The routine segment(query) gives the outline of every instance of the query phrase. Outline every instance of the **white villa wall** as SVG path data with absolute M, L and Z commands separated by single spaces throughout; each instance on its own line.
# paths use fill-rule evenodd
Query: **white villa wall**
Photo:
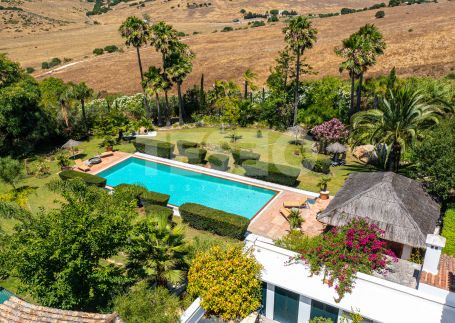
M 354 309 L 359 310 L 362 316 L 376 322 L 398 323 L 413 322 L 431 323 L 436 322 L 455 323 L 455 304 L 454 293 L 442 292 L 438 293 L 424 286 L 418 290 L 407 287 L 365 274 L 359 273 L 352 294 L 346 294 L 339 304 L 334 301 L 336 294 L 333 289 L 322 283 L 321 275 L 310 277 L 310 273 L 306 265 L 302 263 L 286 264 L 288 260 L 297 254 L 260 241 L 260 237 L 251 235 L 247 238 L 246 247 L 254 247 L 254 256 L 263 265 L 262 280 L 271 285 L 280 287 L 301 295 L 301 301 L 310 298 L 338 308 L 345 311 L 350 312 Z M 272 318 L 274 308 L 268 308 L 274 304 L 268 296 L 273 297 L 273 293 L 267 293 L 267 317 Z M 307 322 L 308 314 L 304 319 L 300 318 L 298 322 Z

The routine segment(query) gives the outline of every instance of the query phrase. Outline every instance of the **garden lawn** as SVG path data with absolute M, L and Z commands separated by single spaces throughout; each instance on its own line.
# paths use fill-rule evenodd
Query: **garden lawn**
M 211 153 L 220 152 L 220 146 L 228 145 L 232 147 L 251 150 L 261 155 L 260 160 L 277 164 L 282 164 L 297 167 L 301 169 L 298 188 L 315 192 L 319 192 L 319 188 L 317 184 L 322 174 L 313 172 L 304 168 L 301 163 L 302 158 L 300 154 L 296 155 L 295 152 L 299 150 L 297 146 L 291 143 L 295 138 L 291 135 L 276 131 L 261 128 L 262 138 L 257 138 L 257 129 L 243 128 L 237 129 L 235 134 L 242 137 L 236 143 L 232 143 L 228 137 L 233 131 L 227 131 L 221 132 L 219 128 L 192 128 L 190 129 L 172 130 L 158 131 L 158 135 L 155 139 L 175 143 L 179 140 L 185 140 L 200 143 L 204 143 L 208 153 L 207 158 Z M 331 167 L 332 179 L 328 186 L 332 195 L 336 194 L 342 186 L 347 177 L 351 172 L 360 171 L 369 171 L 371 169 L 355 159 L 350 153 L 348 153 L 346 166 Z M 304 139 L 304 151 L 307 156 L 315 155 L 328 158 L 328 156 L 312 153 L 311 148 L 313 141 L 309 138 Z M 230 172 L 243 175 L 244 171 L 242 167 L 234 167 L 232 157 L 229 151 L 221 152 L 231 156 L 230 165 Z M 185 157 L 178 156 L 177 159 L 185 162 Z

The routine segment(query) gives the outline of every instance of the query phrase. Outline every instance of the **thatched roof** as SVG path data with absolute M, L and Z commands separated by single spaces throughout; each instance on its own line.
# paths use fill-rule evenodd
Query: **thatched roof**
M 66 149 L 71 148 L 73 148 L 81 144 L 81 142 L 71 139 L 69 140 L 63 145 L 62 144 L 62 148 Z
M 354 218 L 364 218 L 370 223 L 374 223 L 385 231 L 385 239 L 416 247 L 425 247 L 426 235 L 434 232 L 440 213 L 439 205 L 425 192 L 420 184 L 408 178 L 391 172 L 375 172 L 371 173 L 355 173 L 351 174 L 340 191 L 336 195 L 327 208 L 316 217 L 322 222 L 334 226 L 344 225 Z

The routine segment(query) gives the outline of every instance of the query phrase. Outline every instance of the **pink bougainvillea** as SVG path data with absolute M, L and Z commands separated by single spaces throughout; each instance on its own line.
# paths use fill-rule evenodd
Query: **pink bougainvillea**
M 337 303 L 341 300 L 345 293 L 351 293 L 357 272 L 369 273 L 376 272 L 385 274 L 387 272 L 392 261 L 397 261 L 395 254 L 390 250 L 386 248 L 386 243 L 381 239 L 385 232 L 373 224 L 368 224 L 364 219 L 355 219 L 348 224 L 342 227 L 334 228 L 325 234 L 307 249 L 302 251 L 300 257 L 304 262 L 310 266 L 310 269 L 313 274 L 323 274 L 323 281 L 330 286 L 334 286 L 338 296 Z
M 328 144 L 336 142 L 344 143 L 348 139 L 349 132 L 344 124 L 337 118 L 332 119 L 314 127 L 310 132 L 315 136 L 317 140 L 324 142 L 324 144 Z

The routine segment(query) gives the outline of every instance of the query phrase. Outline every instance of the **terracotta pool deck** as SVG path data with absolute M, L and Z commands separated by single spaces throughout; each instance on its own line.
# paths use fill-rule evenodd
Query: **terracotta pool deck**
M 309 199 L 315 199 L 315 203 L 309 203 L 309 208 L 301 208 L 301 215 L 305 220 L 301 227 L 302 232 L 310 236 L 319 235 L 326 226 L 316 219 L 316 215 L 327 207 L 330 200 L 326 200 L 316 199 L 312 196 L 304 194 L 306 192 L 290 188 L 288 189 L 282 186 L 277 194 L 252 220 L 248 228 L 249 232 L 275 240 L 280 238 L 289 233 L 290 229 L 288 221 L 280 214 L 280 210 L 283 206 L 283 203 L 287 201 L 300 200 L 303 196 Z M 129 153 L 116 151 L 112 156 L 103 158 L 102 163 L 91 166 L 89 173 L 96 174 L 134 155 Z M 205 173 L 205 169 L 195 169 L 194 165 L 178 163 L 180 164 L 177 166 L 173 160 L 167 160 L 163 162 L 173 166 L 183 167 L 191 171 L 199 171 Z M 245 177 L 243 179 L 233 178 L 232 173 L 217 173 L 218 176 L 231 180 L 249 183 L 252 179 Z M 278 191 L 274 184 L 267 185 L 267 182 L 259 186 Z M 153 161 L 152 155 L 149 159 Z M 143 158 L 141 155 L 136 157 Z M 211 171 L 207 168 L 207 172 Z

